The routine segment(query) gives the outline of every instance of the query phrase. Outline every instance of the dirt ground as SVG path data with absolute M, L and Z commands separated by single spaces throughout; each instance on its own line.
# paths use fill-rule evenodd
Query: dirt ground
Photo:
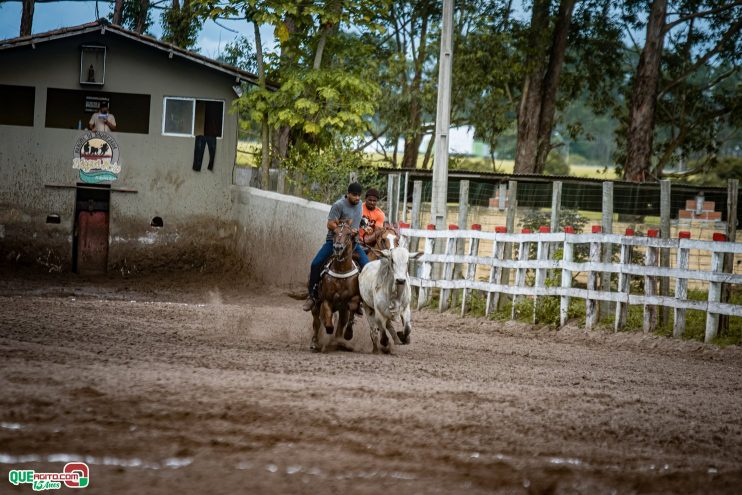
M 14 486 L 7 480 L 10 469 L 60 471 L 66 462 L 81 460 L 90 464 L 90 486 L 83 491 L 66 488 L 48 493 L 143 494 L 309 493 L 322 494 L 583 493 L 742 493 L 742 350 L 636 334 L 588 333 L 576 328 L 555 330 L 426 311 L 414 312 L 412 344 L 395 348 L 393 355 L 372 355 L 366 322 L 358 324 L 352 344 L 358 352 L 309 353 L 310 317 L 281 290 L 256 286 L 236 275 L 202 274 L 161 275 L 128 279 L 116 278 L 82 279 L 69 275 L 46 275 L 4 270 L 0 282 L 0 493 L 32 493 L 31 485 Z

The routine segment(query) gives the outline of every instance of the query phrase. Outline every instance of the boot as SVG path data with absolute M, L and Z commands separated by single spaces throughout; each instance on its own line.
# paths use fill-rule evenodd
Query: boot
M 311 311 L 315 304 L 315 299 L 311 296 L 309 296 L 305 301 L 302 307 L 303 311 Z

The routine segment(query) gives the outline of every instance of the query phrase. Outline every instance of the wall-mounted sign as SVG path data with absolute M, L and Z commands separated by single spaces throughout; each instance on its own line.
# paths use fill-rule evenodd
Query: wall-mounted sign
M 110 133 L 86 131 L 76 142 L 73 154 L 73 169 L 79 170 L 80 180 L 86 183 L 97 183 L 116 180 L 121 170 L 118 144 Z
M 100 103 L 104 102 L 110 105 L 110 98 L 107 96 L 97 96 L 85 95 L 85 113 L 93 113 L 98 111 L 100 107 Z

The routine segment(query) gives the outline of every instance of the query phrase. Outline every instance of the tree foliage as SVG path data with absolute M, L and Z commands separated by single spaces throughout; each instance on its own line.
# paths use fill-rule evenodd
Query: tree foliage
M 282 0 L 198 0 L 199 15 L 214 18 L 242 18 L 253 25 L 271 28 L 276 43 L 262 48 L 268 87 L 247 90 L 236 106 L 257 125 L 269 126 L 271 155 L 274 165 L 296 160 L 295 149 L 309 157 L 343 146 L 349 153 L 374 140 L 384 144 L 384 160 L 393 166 L 429 165 L 432 147 L 420 148 L 424 137 L 434 134 L 441 1 L 337 0 L 286 2 Z M 702 172 L 717 163 L 720 151 L 729 149 L 730 140 L 739 139 L 740 115 L 740 22 L 742 1 L 720 3 L 713 0 L 668 0 L 656 86 L 656 106 L 651 123 L 652 144 L 647 180 L 674 173 Z M 545 142 L 550 156 L 570 156 L 570 142 L 595 140 L 595 146 L 581 145 L 581 152 L 600 155 L 604 164 L 612 149 L 619 171 L 626 160 L 632 138 L 630 105 L 650 9 L 656 0 L 575 0 L 564 42 L 564 55 L 553 97 L 543 99 L 539 109 L 546 109 L 539 123 L 539 146 Z M 511 145 L 529 76 L 547 88 L 560 11 L 570 2 L 551 0 L 515 4 L 508 0 L 462 0 L 455 3 L 452 103 L 452 126 L 473 126 L 476 138 L 488 143 L 493 155 Z M 226 48 L 223 60 L 256 71 L 255 57 L 243 56 L 254 49 L 244 38 Z M 673 170 L 677 163 L 705 163 L 686 172 Z M 605 137 L 615 123 L 619 123 L 614 143 Z M 541 20 L 534 25 L 533 7 L 543 8 Z M 554 158 L 544 162 L 552 173 L 565 167 L 554 169 Z M 554 155 L 555 147 L 567 146 Z

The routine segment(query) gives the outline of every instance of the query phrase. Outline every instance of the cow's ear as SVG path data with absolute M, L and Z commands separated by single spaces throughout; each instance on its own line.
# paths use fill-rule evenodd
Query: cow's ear
M 421 252 L 417 251 L 419 252 L 410 253 L 409 258 L 411 260 L 413 260 L 417 258 L 422 255 L 423 255 L 423 252 Z

